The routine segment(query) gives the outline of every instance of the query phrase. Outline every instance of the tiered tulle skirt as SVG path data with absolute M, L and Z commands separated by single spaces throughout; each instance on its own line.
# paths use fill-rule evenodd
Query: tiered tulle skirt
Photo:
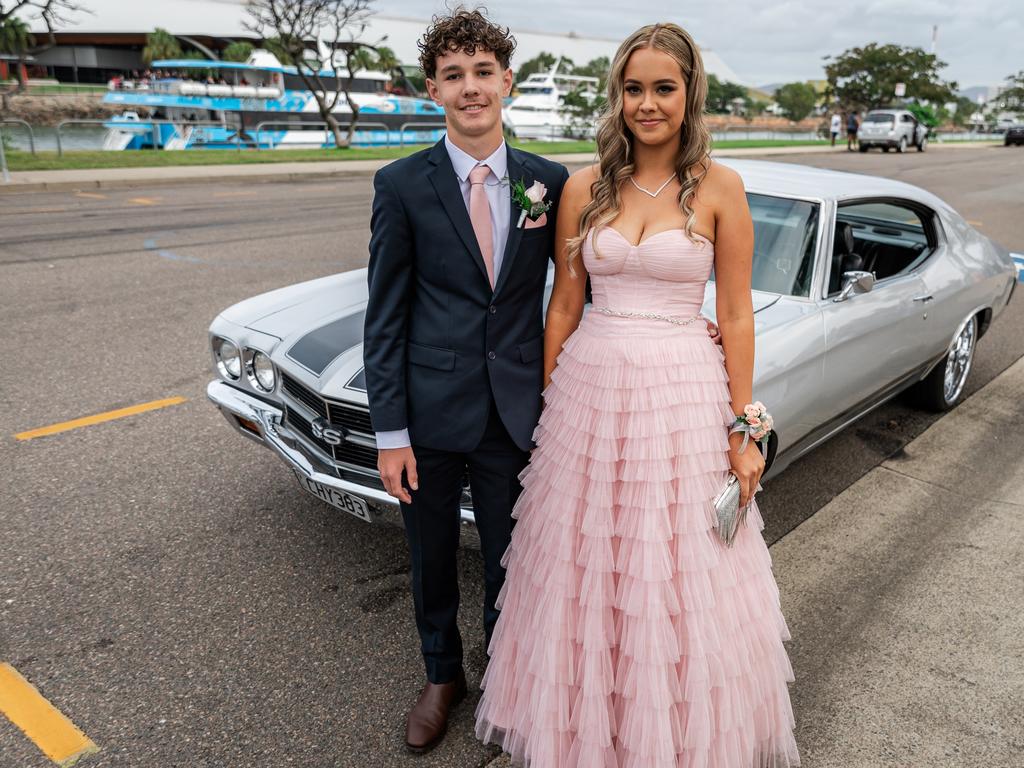
M 590 314 L 566 343 L 545 396 L 545 408 L 535 434 L 537 446 L 521 478 L 524 489 L 513 514 L 517 521 L 504 562 L 507 574 L 476 717 L 478 738 L 501 745 L 515 763 L 538 768 L 781 768 L 799 764 L 787 685 L 794 677 L 782 641 L 789 638 L 755 501 L 731 549 L 718 543 L 712 499 L 729 471 L 727 427 L 733 420 L 722 353 L 708 338 L 703 323 L 680 327 L 657 320 L 611 318 Z

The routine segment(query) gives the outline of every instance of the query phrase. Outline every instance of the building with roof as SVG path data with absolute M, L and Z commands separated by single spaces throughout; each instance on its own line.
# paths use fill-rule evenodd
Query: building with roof
M 56 46 L 36 54 L 31 73 L 38 77 L 52 77 L 64 82 L 105 82 L 113 76 L 143 67 L 142 52 L 148 34 L 158 27 L 165 29 L 178 38 L 185 49 L 191 47 L 212 58 L 233 41 L 242 40 L 258 45 L 260 41 L 246 26 L 246 0 L 162 0 L 158 2 L 140 2 L 136 0 L 84 0 L 83 4 L 92 12 L 70 15 L 70 23 L 55 32 Z M 513 66 L 545 52 L 568 57 L 580 65 L 602 56 L 612 57 L 620 41 L 608 38 L 586 37 L 571 32 L 565 33 L 512 29 L 518 43 Z M 403 64 L 414 64 L 418 59 L 417 42 L 430 20 L 390 16 L 380 13 L 372 15 L 361 38 L 364 43 L 388 45 Z M 722 80 L 746 85 L 713 50 L 701 48 L 706 69 Z M 32 32 L 41 39 L 47 30 L 41 20 L 24 14 Z

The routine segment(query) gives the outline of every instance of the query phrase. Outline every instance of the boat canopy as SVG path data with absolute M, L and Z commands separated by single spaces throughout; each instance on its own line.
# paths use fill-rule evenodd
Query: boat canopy
M 293 66 L 272 66 L 215 60 L 185 59 L 169 59 L 167 60 L 156 60 L 149 64 L 151 68 L 165 69 L 169 68 L 180 69 L 213 69 L 232 70 L 259 71 L 289 74 L 297 74 L 297 68 Z M 384 72 L 365 70 L 358 70 L 355 74 L 356 78 L 363 79 L 388 81 L 392 78 Z M 331 70 L 321 70 L 319 74 L 324 77 L 333 77 L 335 73 Z M 344 69 L 338 71 L 343 73 Z

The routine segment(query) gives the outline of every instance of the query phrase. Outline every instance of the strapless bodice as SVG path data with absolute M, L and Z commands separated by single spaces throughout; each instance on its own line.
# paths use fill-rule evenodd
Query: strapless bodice
M 665 230 L 646 237 L 635 247 L 614 227 L 605 226 L 589 232 L 582 246 L 582 260 L 590 275 L 594 307 L 604 307 L 618 311 L 656 313 L 671 316 L 691 316 L 698 313 L 703 302 L 706 285 L 713 267 L 714 247 L 710 240 L 695 233 L 692 241 L 681 228 Z

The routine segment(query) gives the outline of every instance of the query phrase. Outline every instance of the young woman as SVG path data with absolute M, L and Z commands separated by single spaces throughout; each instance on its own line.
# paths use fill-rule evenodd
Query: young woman
M 702 120 L 707 82 L 697 47 L 685 31 L 672 23 L 640 28 L 621 45 L 612 64 L 608 84 L 608 112 L 598 132 L 599 165 L 573 174 L 562 191 L 556 234 L 557 273 L 545 331 L 545 405 L 513 515 L 518 520 L 503 560 L 508 569 L 476 717 L 478 738 L 500 744 L 517 762 L 540 768 L 565 766 L 771 768 L 799 765 L 787 684 L 794 677 L 782 641 L 789 638 L 754 496 L 764 465 L 760 451 L 730 427 L 751 405 L 754 328 L 750 288 L 754 231 L 740 177 L 709 158 L 710 136 Z M 737 475 L 748 514 L 731 548 L 719 542 L 713 498 L 731 472 Z M 716 277 L 717 317 L 723 348 L 716 346 L 697 317 L 712 268 Z M 583 318 L 585 278 L 592 281 L 593 307 Z

